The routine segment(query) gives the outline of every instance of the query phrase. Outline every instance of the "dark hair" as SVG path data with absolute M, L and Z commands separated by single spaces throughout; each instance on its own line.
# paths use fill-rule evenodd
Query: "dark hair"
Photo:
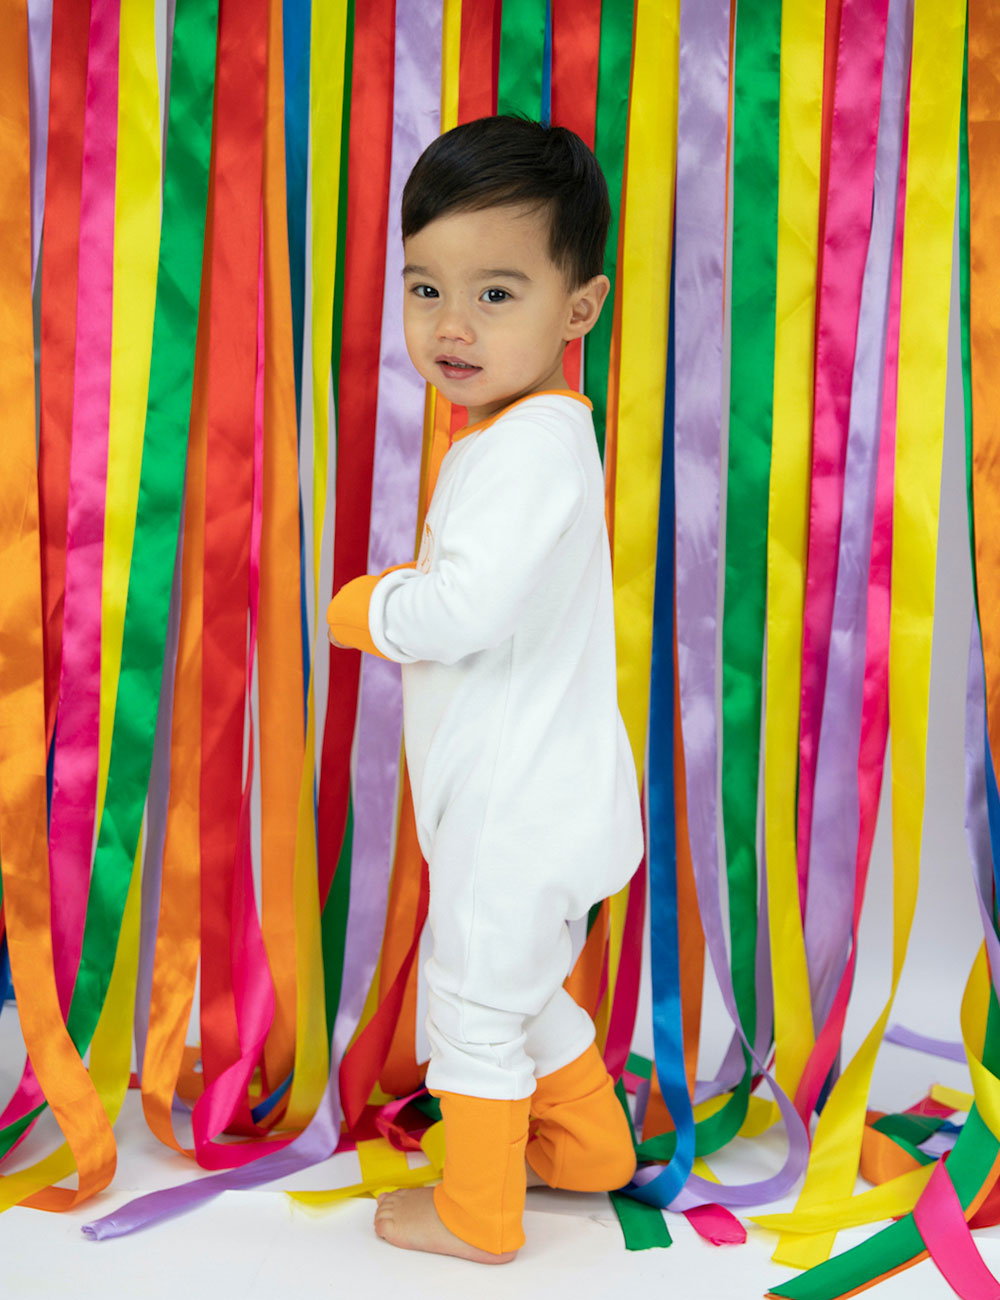
M 563 270 L 574 289 L 601 273 L 611 209 L 605 178 L 592 152 L 578 135 L 564 127 L 548 127 L 524 118 L 503 115 L 482 118 L 456 127 L 439 137 L 420 156 L 405 185 L 402 200 L 402 233 L 405 240 L 448 212 L 521 204 L 547 206 L 550 212 L 550 254 L 553 262 Z

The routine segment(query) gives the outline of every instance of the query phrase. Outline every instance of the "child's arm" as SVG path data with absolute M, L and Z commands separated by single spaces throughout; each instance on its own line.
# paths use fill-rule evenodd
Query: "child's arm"
M 415 568 L 415 560 L 405 564 L 391 567 L 379 575 L 363 575 L 345 584 L 336 594 L 330 604 L 327 611 L 328 633 L 331 643 L 339 648 L 356 648 L 386 659 L 372 639 L 369 626 L 368 615 L 372 592 L 379 581 L 388 574 L 399 570 Z
M 402 663 L 428 659 L 451 664 L 471 653 L 499 644 L 515 631 L 525 601 L 542 579 L 556 547 L 581 510 L 587 492 L 581 467 L 559 438 L 533 422 L 509 423 L 473 448 L 460 489 L 452 501 L 430 573 L 401 569 L 357 589 L 357 622 L 362 623 L 378 653 Z

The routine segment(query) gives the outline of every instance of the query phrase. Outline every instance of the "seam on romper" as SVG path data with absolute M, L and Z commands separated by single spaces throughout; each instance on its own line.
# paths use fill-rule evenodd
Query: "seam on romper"
M 478 873 L 480 848 L 486 824 L 490 814 L 495 788 L 497 767 L 507 727 L 509 698 L 512 678 L 513 650 L 514 636 L 508 641 L 506 675 L 502 712 L 490 776 L 489 786 L 471 866 L 472 875 L 471 888 L 471 914 L 466 939 L 464 957 L 464 976 L 459 988 L 459 996 L 462 1002 L 461 1013 L 462 1038 L 468 1039 L 465 1027 L 465 989 L 468 981 L 469 955 L 478 907 Z

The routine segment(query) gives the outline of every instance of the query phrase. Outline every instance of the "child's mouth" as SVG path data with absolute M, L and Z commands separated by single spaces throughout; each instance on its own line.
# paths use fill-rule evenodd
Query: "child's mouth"
M 452 356 L 437 356 L 436 361 L 445 377 L 451 380 L 460 380 L 467 379 L 481 372 L 481 367 L 472 365 Z

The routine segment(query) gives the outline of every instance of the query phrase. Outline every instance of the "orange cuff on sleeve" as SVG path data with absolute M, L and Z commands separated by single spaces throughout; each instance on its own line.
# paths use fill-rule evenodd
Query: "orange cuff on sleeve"
M 345 584 L 336 594 L 328 607 L 327 618 L 330 635 L 345 646 L 356 648 L 384 659 L 388 658 L 377 647 L 371 637 L 369 625 L 369 609 L 374 586 L 387 574 L 398 569 L 415 568 L 415 561 L 392 567 L 377 575 L 364 575 Z

